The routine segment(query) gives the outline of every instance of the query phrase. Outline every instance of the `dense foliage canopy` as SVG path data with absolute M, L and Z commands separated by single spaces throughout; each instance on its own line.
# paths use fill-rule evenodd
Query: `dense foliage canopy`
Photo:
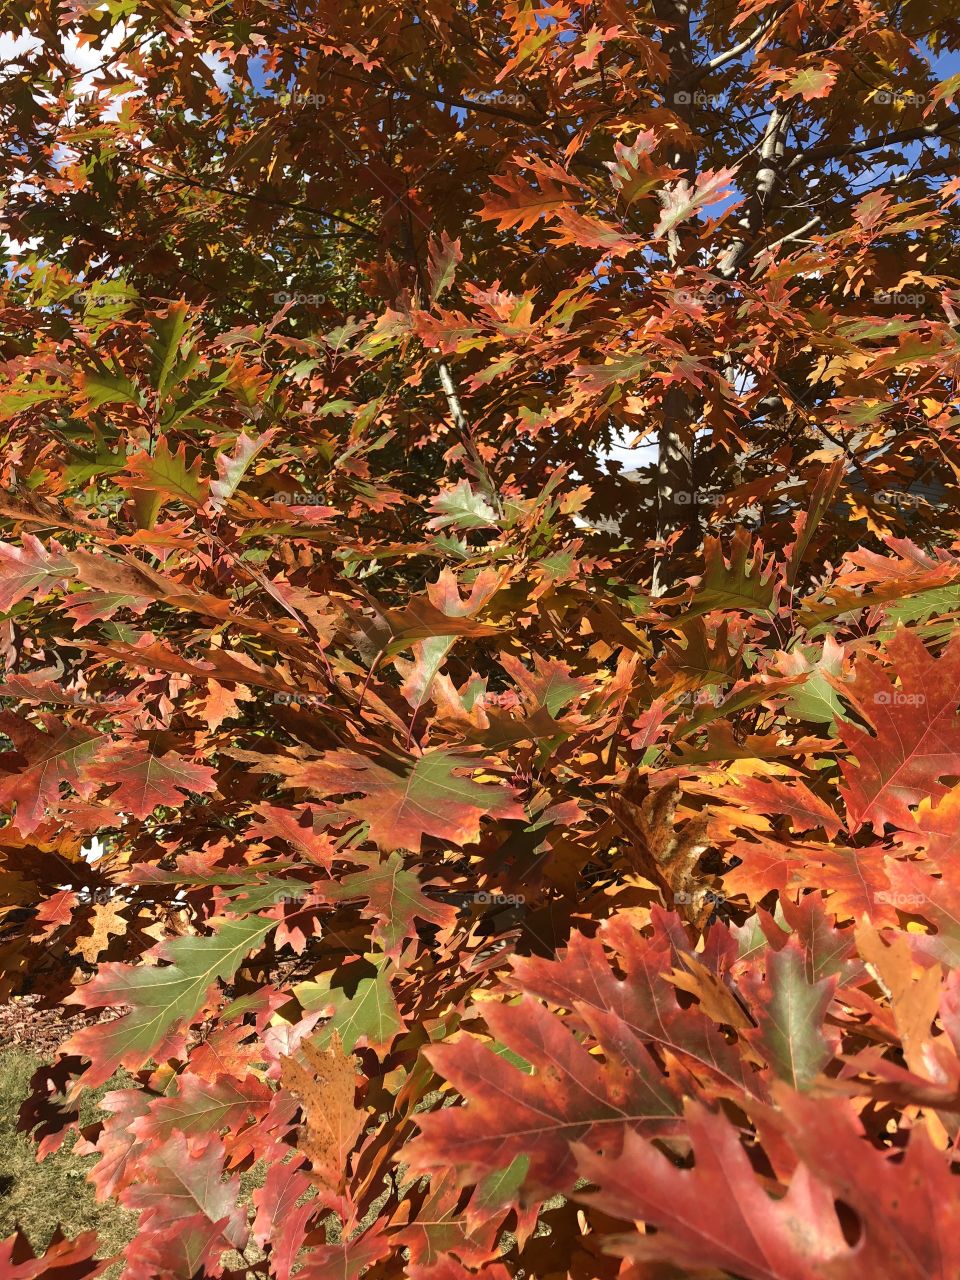
M 949 0 L 507 0 L 193 0 L 11 0 L 0 21 L 0 125 L 6 270 L 0 283 L 0 735 L 0 984 L 4 1001 L 29 993 L 69 1010 L 76 1026 L 20 1116 L 43 1159 L 77 1126 L 85 1092 L 111 1081 L 97 1124 L 82 1129 L 97 1193 L 141 1214 L 121 1270 L 127 1280 L 246 1278 L 748 1280 L 929 1280 L 960 1276 L 960 1203 L 952 1157 L 960 1134 L 960 399 L 959 15 Z M 56 1240 L 40 1258 L 21 1233 L 0 1245 L 2 1275 L 84 1280 L 110 1267 L 95 1236 Z M 632 465 L 617 444 L 644 441 L 656 460 Z

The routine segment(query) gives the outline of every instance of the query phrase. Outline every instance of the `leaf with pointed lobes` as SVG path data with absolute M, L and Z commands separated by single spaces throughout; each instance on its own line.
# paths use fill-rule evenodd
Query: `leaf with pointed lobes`
M 119 784 L 109 795 L 109 802 L 119 811 L 141 819 L 147 817 L 159 806 L 178 808 L 183 806 L 185 797 L 215 791 L 215 770 L 207 766 L 194 764 L 171 752 L 164 755 L 155 754 L 149 747 L 135 743 L 104 761 L 98 762 L 87 770 L 87 777 L 104 785 Z
M 772 568 L 764 575 L 762 542 L 752 544 L 750 532 L 744 528 L 739 528 L 732 539 L 729 565 L 725 559 L 719 539 L 707 536 L 704 545 L 705 571 L 690 603 L 684 606 L 684 619 L 691 619 L 717 610 L 738 611 L 761 615 L 772 613 L 777 584 Z
M 411 1167 L 424 1171 L 454 1168 L 463 1183 L 476 1183 L 526 1154 L 530 1160 L 527 1188 L 530 1194 L 548 1194 L 572 1188 L 575 1175 L 569 1144 L 581 1140 L 604 1150 L 618 1150 L 625 1130 L 636 1127 L 652 1135 L 675 1132 L 681 1103 L 646 1047 L 628 1036 L 620 1042 L 615 1037 L 618 1026 L 598 1028 L 604 1061 L 591 1053 L 562 1020 L 535 1000 L 525 996 L 518 1004 L 506 1005 L 483 1003 L 483 1017 L 500 1050 L 469 1037 L 424 1050 L 427 1060 L 466 1098 L 468 1106 L 448 1107 L 418 1117 L 422 1135 L 407 1148 Z
M 910 807 L 928 799 L 937 804 L 950 790 L 940 779 L 960 775 L 960 637 L 954 637 L 940 657 L 935 659 L 914 631 L 899 626 L 885 652 L 886 666 L 859 656 L 849 682 L 830 677 L 830 682 L 875 730 L 875 736 L 844 720 L 837 727 L 850 755 L 840 762 L 846 785 L 840 788 L 849 815 L 851 832 L 870 822 L 880 835 L 886 823 L 909 830 L 916 826 Z
M 407 1269 L 408 1280 L 511 1280 L 510 1272 L 502 1264 L 496 1263 L 481 1268 L 479 1272 L 467 1269 L 453 1257 L 447 1257 L 433 1265 L 414 1265 Z
M 951 969 L 960 967 L 960 887 L 954 877 L 935 877 L 925 873 L 923 864 L 913 861 L 886 860 L 886 872 L 890 890 L 875 896 L 890 903 L 890 911 L 894 908 L 908 915 L 921 916 L 933 929 L 920 932 L 910 931 L 907 935 L 913 955 L 926 958 L 928 963 L 938 961 Z
M 544 214 L 549 219 L 554 217 L 567 203 L 570 197 L 565 189 L 543 175 L 539 178 L 541 190 L 537 190 L 517 174 L 510 174 L 506 176 L 493 175 L 493 181 L 503 193 L 486 197 L 481 216 L 484 220 L 497 220 L 500 231 L 515 227 L 518 232 L 530 230 Z
M 955 786 L 934 806 L 927 801 L 922 801 L 916 812 L 915 823 L 919 842 L 925 845 L 928 858 L 944 876 L 951 875 L 956 880 L 956 870 L 960 856 L 960 786 Z
M 131 1088 L 108 1091 L 101 1099 L 98 1109 L 107 1116 L 94 1143 L 81 1135 L 74 1149 L 77 1156 L 95 1155 L 99 1158 L 89 1173 L 89 1181 L 95 1186 L 98 1203 L 114 1197 L 136 1177 L 137 1159 L 145 1148 L 132 1131 L 132 1121 L 148 1112 L 151 1100 L 143 1090 Z
M 829 96 L 838 76 L 839 68 L 836 63 L 824 63 L 816 67 L 805 68 L 795 75 L 789 71 L 769 76 L 771 80 L 784 80 L 789 81 L 780 92 L 780 96 L 786 99 L 801 96 L 804 102 Z
M 308 1040 L 303 1043 L 297 1055 L 283 1058 L 281 1080 L 283 1087 L 292 1091 L 300 1101 L 303 1118 L 298 1147 L 310 1159 L 314 1178 L 326 1189 L 339 1195 L 346 1188 L 349 1157 L 363 1128 L 366 1113 L 355 1104 L 356 1090 L 365 1081 L 358 1071 L 355 1057 L 344 1052 L 338 1035 L 334 1033 L 329 1050 L 322 1050 Z
M 149 1112 L 136 1118 L 129 1128 L 139 1142 L 163 1142 L 176 1131 L 189 1136 L 217 1133 L 226 1128 L 237 1130 L 251 1117 L 261 1117 L 265 1112 L 273 1095 L 271 1090 L 252 1075 L 240 1080 L 224 1073 L 210 1082 L 189 1071 L 177 1077 L 177 1093 L 151 1101 Z
M 227 1245 L 242 1250 L 247 1242 L 246 1213 L 238 1203 L 239 1178 L 222 1181 L 225 1153 L 222 1142 L 216 1137 L 189 1138 L 177 1132 L 161 1144 L 147 1148 L 139 1159 L 138 1180 L 126 1188 L 119 1197 L 123 1205 L 141 1212 L 139 1233 L 146 1236 L 177 1234 L 184 1223 L 193 1223 L 198 1214 L 217 1227 L 222 1249 Z
M 223 1228 L 225 1224 L 214 1222 L 204 1213 L 196 1213 L 169 1226 L 159 1225 L 154 1229 L 139 1229 L 134 1238 L 124 1249 L 125 1274 L 129 1276 L 162 1277 L 166 1280 L 191 1280 L 195 1277 L 223 1275 L 220 1260 L 226 1248 Z
M 695 1159 L 693 1169 L 681 1168 L 637 1132 L 626 1133 L 620 1154 L 597 1153 L 580 1144 L 575 1150 L 578 1172 L 599 1189 L 594 1193 L 577 1192 L 574 1197 L 607 1215 L 656 1227 L 656 1233 L 614 1237 L 606 1244 L 609 1251 L 642 1263 L 660 1262 L 694 1272 L 709 1267 L 750 1280 L 814 1280 L 818 1277 L 855 1277 L 856 1271 L 842 1269 L 858 1256 L 846 1242 L 835 1210 L 832 1190 L 815 1179 L 804 1165 L 799 1165 L 784 1196 L 774 1199 L 763 1187 L 740 1140 L 739 1132 L 727 1118 L 692 1100 L 687 1103 L 685 1117 Z
M 0 543 L 0 612 L 6 613 L 27 596 L 33 595 L 35 599 L 44 597 L 75 575 L 75 565 L 58 543 L 51 541 L 49 552 L 33 534 L 23 534 L 21 547 L 12 544 Z
M 443 569 L 436 582 L 427 586 L 428 599 L 432 607 L 439 610 L 448 618 L 467 618 L 480 611 L 496 592 L 502 582 L 499 574 L 489 570 L 481 571 L 477 576 L 466 599 L 462 598 L 456 577 L 449 569 Z M 419 708 L 432 690 L 434 680 L 456 638 L 445 634 L 435 634 L 413 645 L 414 662 L 403 671 L 404 679 L 402 692 L 412 707 Z M 491 633 L 496 634 L 496 628 L 490 628 Z
M 886 543 L 893 555 L 882 555 L 863 547 L 845 555 L 843 572 L 838 582 L 829 582 L 802 602 L 798 619 L 803 626 L 810 626 L 852 610 L 857 611 L 876 605 L 900 600 L 957 583 L 960 567 L 955 558 L 942 550 L 931 556 L 909 540 L 889 538 Z
M 548 229 L 552 244 L 558 247 L 570 244 L 583 248 L 602 249 L 609 258 L 624 257 L 644 242 L 639 235 L 625 233 L 616 225 L 584 216 L 569 206 L 557 210 L 557 225 Z
M 404 848 L 419 852 L 424 834 L 460 845 L 478 842 L 482 817 L 487 816 L 502 819 L 524 819 L 524 811 L 512 788 L 495 783 L 481 783 L 466 775 L 482 770 L 483 761 L 440 748 L 418 757 L 391 758 L 388 765 L 348 750 L 334 751 L 313 762 L 299 763 L 275 757 L 264 764 L 269 771 L 284 772 L 286 785 L 307 788 L 321 797 L 360 796 L 343 802 L 342 807 L 369 825 L 371 838 L 384 851 Z
M 605 162 L 605 167 L 610 170 L 612 184 L 628 207 L 641 198 L 652 195 L 661 184 L 681 176 L 681 171 L 664 167 L 653 160 L 653 155 L 659 143 L 655 130 L 642 130 L 630 146 L 618 141 L 614 145 L 615 162 Z
M 936 1149 L 925 1127 L 913 1127 L 902 1159 L 892 1160 L 887 1150 L 879 1150 L 867 1141 L 849 1103 L 795 1092 L 778 1085 L 774 1091 L 777 1110 L 770 1118 L 771 1125 L 780 1128 L 799 1160 L 859 1217 L 863 1235 L 857 1246 L 851 1278 L 872 1274 L 888 1280 L 917 1280 L 960 1275 L 960 1200 L 948 1153 Z
M 348 901 L 366 898 L 369 902 L 364 914 L 373 914 L 377 917 L 373 932 L 373 941 L 381 943 L 387 958 L 398 958 L 404 941 L 415 933 L 414 919 L 418 918 L 440 926 L 453 924 L 457 914 L 454 906 L 437 902 L 423 894 L 424 885 L 416 871 L 405 868 L 403 855 L 398 850 L 381 862 L 376 862 L 376 854 L 366 859 L 367 865 L 364 870 L 337 879 L 319 887 L 319 892 L 330 901 Z M 353 855 L 359 860 L 362 855 Z
M 127 459 L 126 471 L 130 474 L 116 477 L 115 482 L 119 487 L 140 493 L 169 497 L 193 507 L 201 506 L 206 497 L 207 483 L 201 478 L 199 462 L 188 465 L 185 443 L 181 443 L 175 454 L 171 452 L 166 436 L 161 436 L 152 454 L 143 451 Z
M 71 890 L 62 890 L 51 895 L 38 904 L 34 922 L 43 926 L 38 932 L 38 936 L 46 938 L 57 930 L 70 924 L 79 900 L 76 893 Z
M 114 1263 L 114 1258 L 96 1260 L 94 1256 L 100 1249 L 100 1242 L 96 1231 L 85 1232 L 72 1241 L 64 1238 L 58 1227 L 49 1245 L 40 1256 L 36 1256 L 26 1237 L 19 1231 L 0 1241 L 0 1274 L 4 1280 L 93 1280 L 107 1272 Z
M 216 456 L 218 478 L 210 483 L 210 504 L 215 511 L 222 511 L 235 492 L 254 459 L 277 434 L 279 428 L 270 428 L 256 438 L 242 434 L 238 437 L 233 453 L 229 454 L 224 450 L 219 451 Z
M 271 1165 L 264 1186 L 253 1191 L 253 1201 L 257 1211 L 253 1229 L 254 1239 L 262 1249 L 269 1244 L 271 1273 L 279 1280 L 290 1280 L 291 1272 L 304 1246 L 307 1224 L 318 1208 L 318 1199 L 309 1199 L 299 1207 L 297 1201 L 315 1189 L 307 1174 L 294 1162 Z
M 453 282 L 458 264 L 462 261 L 463 256 L 460 239 L 452 240 L 444 229 L 438 242 L 435 238 L 430 241 L 428 252 L 428 278 L 430 286 L 430 302 L 434 303 Z
M 802 948 L 794 938 L 778 951 L 768 950 L 766 954 L 766 975 L 762 982 L 755 968 L 746 972 L 741 980 L 740 989 L 749 1000 L 757 1026 L 742 1032 L 781 1078 L 798 1090 L 808 1090 L 832 1058 L 838 1046 L 829 1044 L 823 1030 L 824 1020 L 837 985 L 836 978 L 829 977 L 810 983 L 806 970 L 807 962 Z
M 216 982 L 231 980 L 243 960 L 262 943 L 269 932 L 277 926 L 277 920 L 254 916 L 241 919 L 226 919 L 219 922 L 217 934 L 205 937 L 182 937 L 159 945 L 149 956 L 172 961 L 171 965 L 103 965 L 92 981 L 74 991 L 64 1002 L 89 1008 L 124 1007 L 131 1011 L 114 1021 L 87 1027 L 73 1035 L 62 1051 L 90 1058 L 91 1066 L 81 1079 L 84 1087 L 95 1087 L 109 1079 L 121 1065 L 132 1071 L 138 1070 L 151 1058 L 158 1060 L 173 1056 L 183 1042 L 184 1028 L 203 1006 Z
M 354 1235 L 344 1239 L 338 1244 L 325 1245 L 310 1252 L 297 1276 L 297 1280 L 356 1280 L 374 1264 L 389 1255 L 393 1248 L 393 1240 L 382 1232 L 377 1222 L 361 1235 Z
M 392 657 L 413 645 L 414 655 L 421 655 L 424 651 L 445 653 L 455 638 L 464 637 L 475 639 L 495 636 L 501 631 L 499 627 L 474 620 L 462 611 L 455 613 L 447 613 L 430 599 L 414 598 L 402 609 L 377 609 L 372 618 L 368 615 L 354 612 L 353 617 L 366 641 L 370 643 L 372 653 L 381 651 Z M 450 642 L 444 647 L 445 640 Z
M 825 725 L 827 734 L 834 734 L 836 720 L 844 715 L 844 707 L 836 689 L 827 681 L 827 674 L 840 677 L 843 669 L 844 649 L 828 634 L 824 639 L 822 649 L 819 653 L 812 647 L 797 647 L 790 652 L 777 654 L 775 664 L 763 678 L 776 678 L 779 673 L 786 677 L 803 675 L 807 678 L 788 692 L 784 710 L 792 718 Z
M 317 828 L 316 817 L 318 810 L 316 806 L 302 805 L 282 808 L 264 803 L 257 806 L 255 810 L 258 820 L 254 831 L 259 838 L 265 840 L 279 838 L 288 844 L 310 864 L 329 870 L 339 855 L 336 846 L 330 836 Z
M 706 206 L 724 201 L 730 194 L 732 180 L 738 172 L 738 166 L 712 171 L 706 171 L 698 174 L 693 189 L 684 178 L 665 186 L 661 195 L 662 214 L 653 232 L 655 237 L 662 237 L 682 222 L 687 220 Z M 725 212 L 735 206 L 730 204 Z
M 438 530 L 451 527 L 463 530 L 497 528 L 497 518 L 493 509 L 480 493 L 473 490 L 466 479 L 462 479 L 453 489 L 446 490 L 431 500 L 430 509 L 437 514 L 426 523 L 429 529 Z
M 305 1012 L 317 1010 L 330 1019 L 316 1034 L 315 1040 L 325 1049 L 335 1033 L 339 1036 L 346 1051 L 351 1052 L 358 1047 L 372 1048 L 380 1057 L 404 1027 L 389 977 L 389 960 L 381 957 L 379 965 L 364 958 L 345 966 L 338 974 L 322 975 L 315 980 L 301 983 L 292 989 Z
M 12 740 L 17 750 L 12 761 L 9 755 L 2 761 L 8 772 L 0 778 L 0 805 L 16 804 L 16 811 L 11 820 L 13 826 L 24 835 L 29 835 L 46 820 L 56 817 L 60 809 L 60 786 L 66 782 L 83 799 L 89 798 L 97 786 L 89 771 L 98 753 L 110 748 L 110 738 L 83 726 L 68 726 L 51 714 L 38 715 L 39 725 L 8 712 L 0 712 L 0 730 Z M 17 757 L 25 763 L 18 768 Z
M 800 833 L 821 827 L 832 840 L 841 828 L 842 824 L 832 809 L 809 789 L 801 779 L 792 778 L 789 782 L 754 778 L 738 780 L 737 788 L 729 792 L 731 800 L 748 812 L 785 816 L 795 831 Z
M 534 660 L 536 670 L 533 675 L 514 655 L 502 654 L 500 660 L 501 664 L 521 690 L 527 703 L 532 710 L 543 706 L 554 720 L 567 704 L 578 701 L 596 688 L 596 681 L 588 676 L 575 676 L 571 667 L 561 660 L 535 655 Z
M 393 1237 L 397 1244 L 409 1251 L 409 1263 L 425 1271 L 453 1254 L 475 1266 L 486 1261 L 497 1254 L 496 1243 L 499 1227 L 506 1215 L 506 1209 L 494 1207 L 472 1228 L 462 1203 L 461 1190 L 453 1173 L 448 1169 L 432 1177 L 424 1189 L 418 1180 L 408 1187 L 395 1221 L 408 1223 Z
M 594 939 L 575 932 L 562 958 L 550 961 L 536 956 L 515 958 L 505 985 L 570 1011 L 569 1019 L 577 1030 L 599 1038 L 603 1035 L 621 1045 L 636 1041 L 637 1051 L 642 1044 L 679 1060 L 704 1086 L 734 1098 L 759 1090 L 757 1076 L 744 1062 L 736 1046 L 729 1044 L 721 1029 L 696 1006 L 681 1008 L 675 986 L 668 975 L 690 952 L 678 949 L 678 938 L 662 926 L 650 937 L 640 933 L 625 916 L 616 916 L 603 924 Z M 677 919 L 657 910 L 654 919 L 664 924 Z
M 787 560 L 786 576 L 788 583 L 793 584 L 798 570 L 815 532 L 828 510 L 843 477 L 844 461 L 842 457 L 821 472 L 813 486 L 809 506 L 800 511 L 794 521 L 796 541 L 785 549 Z

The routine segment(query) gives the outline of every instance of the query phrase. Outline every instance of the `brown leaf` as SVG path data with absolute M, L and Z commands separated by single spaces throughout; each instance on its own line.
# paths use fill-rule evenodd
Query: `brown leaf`
M 88 963 L 93 964 L 101 953 L 108 947 L 110 935 L 121 936 L 126 932 L 128 923 L 121 913 L 126 903 L 122 900 L 96 904 L 93 910 L 91 931 L 79 939 L 76 945 L 76 949 Z
M 344 1054 L 339 1035 L 334 1031 L 329 1049 L 325 1052 L 309 1041 L 304 1042 L 297 1057 L 284 1057 L 282 1065 L 282 1083 L 299 1097 L 304 1119 L 300 1132 L 299 1148 L 311 1159 L 314 1176 L 330 1190 L 341 1193 L 346 1185 L 348 1157 L 363 1127 L 365 1115 L 355 1104 L 356 1089 L 362 1078 L 357 1071 L 353 1055 Z

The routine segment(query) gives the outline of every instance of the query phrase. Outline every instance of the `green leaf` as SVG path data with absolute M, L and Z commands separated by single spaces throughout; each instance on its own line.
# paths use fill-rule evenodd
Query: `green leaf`
M 335 883 L 329 882 L 322 886 L 323 893 L 330 901 L 347 901 L 366 898 L 369 904 L 367 910 L 378 917 L 372 937 L 381 944 L 388 957 L 398 954 L 405 939 L 415 932 L 414 920 L 419 919 L 439 925 L 448 924 L 455 916 L 455 909 L 425 896 L 418 874 L 405 868 L 402 855 L 397 851 L 380 864 L 370 859 L 370 865 L 362 871 L 347 876 Z
M 107 403 L 129 403 L 140 406 L 143 400 L 138 390 L 130 380 L 123 375 L 106 372 L 88 372 L 83 375 L 82 382 L 83 390 L 93 408 L 98 408 Z
M 232 979 L 243 960 L 276 928 L 279 921 L 251 915 L 242 919 L 220 920 L 217 934 L 208 937 L 187 936 L 162 945 L 162 956 L 173 962 L 168 965 L 103 965 L 94 979 L 67 998 L 67 1002 L 94 1008 L 119 1005 L 131 1011 L 115 1021 L 85 1028 L 71 1038 L 69 1051 L 91 1058 L 92 1066 L 83 1081 L 90 1088 L 108 1079 L 122 1065 L 133 1071 L 140 1069 L 152 1056 L 158 1061 L 173 1054 L 177 1039 L 176 1028 L 194 1017 L 203 1005 L 213 984 Z
M 157 339 L 150 345 L 154 359 L 153 382 L 159 400 L 163 400 L 168 390 L 190 372 L 196 364 L 196 358 L 191 359 L 189 343 L 183 343 L 191 328 L 189 309 L 185 303 L 176 303 L 171 305 L 165 315 L 152 320 Z
M 161 435 L 152 454 L 140 452 L 128 460 L 126 469 L 128 473 L 117 481 L 122 488 L 163 495 L 182 501 L 191 506 L 200 506 L 205 498 L 205 484 L 201 478 L 199 464 L 188 465 L 185 444 L 181 444 L 176 453 L 171 453 L 166 437 Z
M 927 637 L 935 639 L 947 639 L 957 627 L 956 615 L 960 609 L 960 584 L 951 584 L 918 593 L 917 595 L 894 602 L 886 606 L 884 623 L 876 633 L 877 638 L 888 642 L 900 624 L 915 626 Z
M 473 491 L 466 480 L 461 480 L 455 488 L 435 497 L 431 503 L 431 510 L 440 513 L 428 522 L 428 527 L 432 529 L 440 529 L 451 527 L 461 529 L 496 528 L 496 515 L 486 500 L 480 493 Z
M 828 96 L 837 78 L 837 68 L 831 64 L 821 68 L 808 68 L 801 71 L 791 80 L 785 95 L 790 97 L 801 96 L 804 102 Z
M 837 719 L 844 716 L 844 707 L 840 697 L 827 678 L 827 674 L 839 678 L 842 672 L 843 651 L 828 635 L 819 653 L 812 645 L 791 653 L 788 660 L 781 664 L 782 673 L 792 675 L 808 673 L 804 683 L 792 687 L 786 696 L 785 712 L 797 719 L 827 725 L 829 734 L 835 733 Z
M 462 260 L 460 240 L 451 240 L 444 230 L 439 241 L 431 241 L 429 248 L 428 275 L 430 284 L 430 301 L 434 303 L 453 281 L 458 263 Z
M 529 1172 L 530 1158 L 525 1154 L 518 1154 L 506 1168 L 493 1172 L 479 1182 L 470 1203 L 471 1216 L 481 1214 L 486 1217 L 491 1217 L 498 1212 L 502 1212 L 516 1201 Z
M 826 978 L 813 984 L 807 980 L 805 956 L 799 945 L 793 939 L 779 951 L 768 951 L 766 982 L 758 991 L 759 998 L 754 1001 L 754 1012 L 759 1024 L 749 1037 L 767 1058 L 777 1075 L 798 1090 L 806 1090 L 834 1055 L 823 1035 L 821 1028 L 836 985 L 836 979 Z
M 388 1046 L 394 1037 L 405 1029 L 389 979 L 390 961 L 383 956 L 377 965 L 366 959 L 350 965 L 347 971 L 295 986 L 294 993 L 306 1012 L 322 1009 L 331 1016 L 315 1037 L 325 1049 L 336 1032 L 339 1036 L 345 1051 L 352 1052 L 358 1045 L 378 1049 Z
M 710 537 L 705 540 L 704 553 L 706 568 L 693 600 L 684 610 L 684 617 L 696 617 L 717 610 L 735 610 L 761 615 L 770 613 L 774 598 L 775 584 L 772 571 L 764 577 L 760 559 L 761 549 L 759 544 L 751 549 L 751 537 L 747 530 L 739 528 L 732 541 L 729 566 L 723 555 L 719 539 Z

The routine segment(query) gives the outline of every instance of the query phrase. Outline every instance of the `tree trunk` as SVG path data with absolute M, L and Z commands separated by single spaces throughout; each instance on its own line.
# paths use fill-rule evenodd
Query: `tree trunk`
M 700 534 L 696 503 L 693 464 L 695 424 L 699 415 L 697 400 L 681 387 L 675 386 L 668 389 L 663 402 L 663 418 L 658 435 L 657 539 L 663 539 L 681 530 L 677 550 L 690 550 L 697 546 Z M 665 94 L 671 108 L 692 130 L 692 107 L 684 88 L 694 72 L 690 26 L 690 0 L 653 0 L 657 20 L 663 24 L 662 44 L 672 67 Z M 677 146 L 670 159 L 671 166 L 682 171 L 684 180 L 692 184 L 695 177 L 696 153 L 684 144 Z M 665 555 L 658 551 L 654 564 L 652 590 L 654 596 L 661 596 L 668 587 Z M 676 229 L 668 234 L 668 258 L 672 268 L 680 261 L 682 247 L 681 233 Z

